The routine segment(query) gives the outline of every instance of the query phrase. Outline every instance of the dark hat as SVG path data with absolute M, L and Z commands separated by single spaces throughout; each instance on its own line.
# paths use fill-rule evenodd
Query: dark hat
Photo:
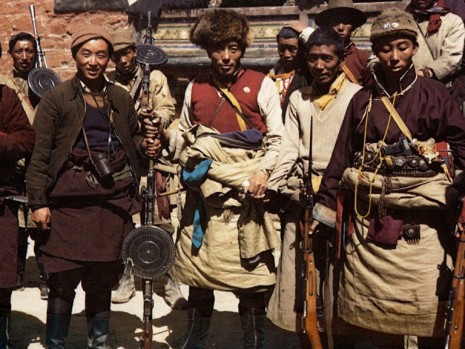
M 417 41 L 418 29 L 415 21 L 412 15 L 403 10 L 396 8 L 392 8 L 384 11 L 374 20 L 371 29 L 370 41 L 373 43 L 379 39 L 391 36 L 406 36 L 410 38 L 415 42 Z
M 332 25 L 334 19 L 342 17 L 347 18 L 352 25 L 354 29 L 359 27 L 367 21 L 367 17 L 364 12 L 360 10 L 355 8 L 352 0 L 329 0 L 327 5 L 327 9 L 319 13 L 315 17 L 315 23 L 320 27 L 327 27 Z
M 215 44 L 227 40 L 237 40 L 243 47 L 247 47 L 250 43 L 251 39 L 249 35 L 249 23 L 245 16 L 235 11 L 231 10 L 218 9 L 213 11 L 208 11 L 201 16 L 194 25 L 190 33 L 190 41 L 195 44 L 205 49 L 211 47 Z
M 86 42 L 90 40 L 99 38 L 103 39 L 107 41 L 110 47 L 110 53 L 114 52 L 113 51 L 113 47 L 112 40 L 111 36 L 107 30 L 103 27 L 95 25 L 85 25 L 75 33 L 72 37 L 71 49 L 73 53 L 73 57 L 75 56 L 75 52 L 77 52 L 77 48 Z
M 133 27 L 131 27 L 127 29 L 123 28 L 119 28 L 113 32 L 111 36 L 114 49 L 116 51 L 127 48 L 127 47 L 131 46 L 135 46 L 135 32 Z

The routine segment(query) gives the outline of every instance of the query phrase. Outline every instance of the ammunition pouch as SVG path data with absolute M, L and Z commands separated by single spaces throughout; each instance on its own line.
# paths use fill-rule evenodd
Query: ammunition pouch
M 358 168 L 362 167 L 363 171 L 375 172 L 378 167 L 379 167 L 378 173 L 386 175 L 406 176 L 415 177 L 433 177 L 442 170 L 438 163 L 429 164 L 421 155 L 388 155 L 384 157 L 381 166 L 380 163 L 380 157 L 373 152 L 366 151 L 364 161 L 362 161 L 362 152 L 356 152 L 354 156 L 353 165 L 354 168 Z

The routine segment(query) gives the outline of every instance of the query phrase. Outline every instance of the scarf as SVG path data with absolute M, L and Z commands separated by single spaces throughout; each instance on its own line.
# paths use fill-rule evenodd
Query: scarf
M 331 85 L 327 94 L 322 95 L 318 97 L 318 89 L 313 85 L 310 86 L 308 92 L 316 97 L 315 102 L 320 110 L 325 110 L 333 100 L 334 100 L 346 81 L 346 73 L 341 73 Z

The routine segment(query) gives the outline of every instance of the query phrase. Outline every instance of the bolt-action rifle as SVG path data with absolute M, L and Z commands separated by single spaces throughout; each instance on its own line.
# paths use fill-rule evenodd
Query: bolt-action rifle
M 306 333 L 310 341 L 312 349 L 323 349 L 320 334 L 324 331 L 323 322 L 323 313 L 322 304 L 318 296 L 318 288 L 316 274 L 315 260 L 313 248 L 313 237 L 309 235 L 310 228 L 313 221 L 312 217 L 313 209 L 313 187 L 311 179 L 312 173 L 312 157 L 313 123 L 313 119 L 311 119 L 310 128 L 310 136 L 309 159 L 308 172 L 304 177 L 304 189 L 305 205 L 303 223 L 303 243 L 304 265 L 303 269 L 305 282 L 304 287 L 304 305 L 302 319 L 302 328 L 304 333 Z
M 452 282 L 452 286 L 450 291 L 448 305 L 448 313 L 446 331 L 446 336 L 445 349 L 460 349 L 462 344 L 464 331 L 465 305 L 465 230 L 460 232 L 460 236 L 457 242 L 457 252 L 454 269 L 454 273 Z M 464 204 L 462 200 L 462 205 Z

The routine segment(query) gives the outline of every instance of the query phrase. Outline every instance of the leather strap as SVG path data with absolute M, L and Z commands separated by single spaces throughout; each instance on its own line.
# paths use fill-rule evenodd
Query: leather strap
M 239 126 L 240 130 L 243 131 L 247 129 L 248 127 L 253 128 L 253 126 L 250 122 L 243 114 L 239 103 L 235 97 L 229 90 L 226 86 L 216 79 L 214 77 L 213 80 L 216 86 L 221 93 L 232 106 L 236 112 L 236 116 Z
M 404 135 L 412 142 L 413 138 L 407 126 L 400 116 L 395 108 L 390 101 L 386 96 L 382 96 L 384 97 L 381 97 L 381 101 L 383 102 L 387 109 L 390 113 L 393 119 L 396 123 Z
M 347 66 L 345 63 L 341 63 L 340 66 L 343 71 L 352 83 L 359 85 L 361 84 L 359 82 L 349 68 Z

